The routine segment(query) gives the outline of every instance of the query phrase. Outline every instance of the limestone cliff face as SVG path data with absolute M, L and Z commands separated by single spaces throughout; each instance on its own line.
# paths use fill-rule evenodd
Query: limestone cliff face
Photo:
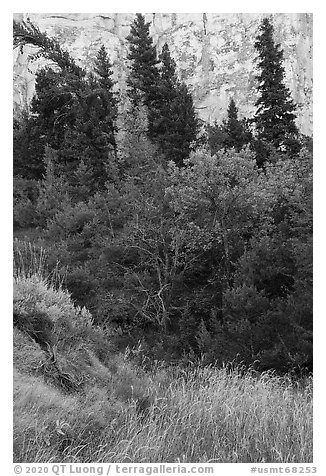
M 254 43 L 263 14 L 173 13 L 146 14 L 146 20 L 151 22 L 151 34 L 159 52 L 166 41 L 176 62 L 180 78 L 187 83 L 193 95 L 196 108 L 200 117 L 209 122 L 220 121 L 225 117 L 229 99 L 233 97 L 237 105 L 241 116 L 251 116 L 255 110 L 254 103 L 256 98 L 255 67 L 254 61 L 256 54 Z M 59 40 L 66 49 L 87 68 L 91 65 L 101 44 L 106 45 L 115 70 L 115 78 L 119 83 L 119 88 L 123 88 L 127 72 L 127 63 L 126 59 L 128 47 L 126 39 L 135 14 L 115 13 L 15 14 L 16 19 L 28 18 L 42 30 Z M 286 82 L 297 105 L 298 126 L 303 133 L 312 135 L 312 14 L 294 13 L 292 14 L 273 14 L 273 22 L 275 30 L 275 39 L 281 46 L 284 51 Z M 16 108 L 28 102 L 33 95 L 35 71 L 43 64 L 41 59 L 31 64 L 28 57 L 33 48 L 25 48 L 22 55 L 17 48 L 14 52 L 14 103 Z

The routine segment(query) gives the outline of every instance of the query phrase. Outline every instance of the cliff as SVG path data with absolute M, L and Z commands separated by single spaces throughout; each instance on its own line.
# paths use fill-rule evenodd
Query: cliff
M 196 108 L 200 117 L 208 122 L 221 121 L 225 116 L 230 97 L 234 98 L 241 116 L 251 116 L 255 110 L 255 62 L 256 52 L 254 46 L 255 39 L 263 14 L 233 13 L 229 14 L 207 13 L 146 13 L 146 20 L 151 22 L 151 34 L 159 52 L 166 41 L 177 64 L 179 76 L 187 83 L 193 95 Z M 126 60 L 128 45 L 126 39 L 135 14 L 117 13 L 68 13 L 58 14 L 42 13 L 40 14 L 14 14 L 17 20 L 29 17 L 32 22 L 49 35 L 59 40 L 67 50 L 87 68 L 92 63 L 101 44 L 106 45 L 115 70 L 115 79 L 119 82 L 119 87 L 123 87 L 127 71 Z M 297 105 L 297 124 L 304 134 L 312 135 L 312 14 L 300 13 L 284 14 L 278 13 L 272 15 L 275 29 L 275 39 L 281 46 L 284 51 L 284 63 L 286 74 L 286 82 L 292 93 L 293 99 Z M 14 52 L 14 109 L 19 109 L 31 99 L 34 91 L 35 70 L 44 64 L 44 59 L 31 63 L 28 56 L 33 48 L 25 48 L 22 54 L 18 48 Z

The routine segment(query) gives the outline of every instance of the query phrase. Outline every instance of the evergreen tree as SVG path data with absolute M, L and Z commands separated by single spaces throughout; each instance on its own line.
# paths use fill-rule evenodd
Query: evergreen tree
M 127 82 L 129 89 L 129 95 L 135 105 L 139 105 L 142 101 L 149 110 L 153 108 L 157 100 L 157 90 L 159 77 L 159 73 L 157 67 L 158 62 L 157 57 L 156 50 L 149 32 L 150 22 L 145 22 L 145 17 L 138 12 L 135 19 L 131 26 L 130 35 L 126 38 L 129 42 L 129 51 L 128 58 L 131 62 L 130 73 Z
M 22 122 L 14 137 L 14 164 L 18 166 L 19 172 L 26 177 L 40 179 L 45 172 L 43 157 L 47 145 L 57 151 L 64 142 L 66 131 L 72 127 L 75 121 L 78 102 L 78 96 L 85 84 L 86 72 L 78 66 L 68 52 L 64 51 L 59 43 L 49 37 L 30 22 L 19 23 L 14 21 L 13 35 L 14 39 L 14 47 L 18 47 L 22 50 L 25 45 L 32 45 L 37 47 L 37 51 L 31 58 L 43 57 L 51 61 L 53 67 L 44 67 L 36 73 L 35 94 L 30 107 L 31 115 Z
M 127 38 L 130 44 L 128 59 L 132 61 L 130 73 L 127 82 L 129 88 L 128 93 L 134 107 L 138 107 L 143 104 L 147 108 L 148 118 L 148 137 L 158 144 L 161 150 L 168 159 L 173 160 L 180 166 L 189 155 L 191 149 L 191 145 L 196 139 L 198 128 L 198 122 L 194 109 L 192 97 L 185 84 L 180 84 L 177 77 L 175 61 L 171 57 L 167 44 L 164 45 L 158 61 L 155 47 L 149 33 L 150 23 L 146 23 L 143 15 L 137 14 L 131 28 L 130 34 Z M 161 62 L 160 70 L 158 66 Z
M 170 136 L 170 148 L 171 154 L 170 158 L 175 161 L 176 165 L 183 166 L 183 161 L 188 158 L 195 145 L 195 142 L 199 127 L 198 120 L 195 111 L 192 96 L 185 83 L 178 84 L 176 98 L 173 104 L 172 111 L 172 115 L 173 129 Z
M 248 126 L 246 119 L 240 120 L 238 118 L 238 110 L 232 97 L 227 110 L 227 118 L 222 121 L 222 125 L 216 122 L 213 126 L 207 126 L 208 143 L 211 150 L 212 154 L 216 154 L 220 150 L 234 148 L 238 153 L 242 149 L 244 145 L 250 143 L 252 139 L 252 135 Z
M 256 39 L 255 46 L 258 52 L 258 65 L 261 73 L 257 76 L 259 97 L 256 102 L 257 110 L 253 120 L 256 126 L 258 143 L 258 151 L 260 148 L 260 157 L 256 157 L 259 162 L 266 160 L 268 153 L 267 149 L 270 144 L 277 150 L 286 152 L 291 156 L 295 155 L 300 149 L 300 145 L 298 139 L 298 130 L 295 123 L 295 106 L 291 98 L 290 92 L 284 83 L 285 72 L 282 64 L 283 60 L 283 52 L 279 44 L 275 44 L 273 37 L 274 29 L 272 23 L 268 18 L 264 18 L 260 27 L 259 34 Z M 267 148 L 264 146 L 267 142 Z
M 199 128 L 198 121 L 194 108 L 192 97 L 188 90 L 186 85 L 179 82 L 176 72 L 176 64 L 171 55 L 167 44 L 165 43 L 159 58 L 161 64 L 160 71 L 160 78 L 158 91 L 159 97 L 159 101 L 153 115 L 155 119 L 152 126 L 154 140 L 158 143 L 162 152 L 168 160 L 173 160 L 178 166 L 182 166 L 184 159 L 188 158 L 192 145 L 196 140 L 197 133 Z
M 213 125 L 207 124 L 206 128 L 207 138 L 207 142 L 212 155 L 214 155 L 219 151 L 225 148 L 225 142 L 227 138 L 227 135 L 224 129 L 222 124 L 218 124 L 216 120 Z
M 35 57 L 42 56 L 52 61 L 54 66 L 42 68 L 36 75 L 35 94 L 31 104 L 32 115 L 23 126 L 17 129 L 14 142 L 15 160 L 15 169 L 26 177 L 41 179 L 45 172 L 43 159 L 46 145 L 57 151 L 57 172 L 66 174 L 71 184 L 75 186 L 75 172 L 82 161 L 92 177 L 90 184 L 92 192 L 104 188 L 106 181 L 110 178 L 107 171 L 114 168 L 108 163 L 116 158 L 116 145 L 115 141 L 117 110 L 117 101 L 113 91 L 112 68 L 106 49 L 102 46 L 95 60 L 95 74 L 86 75 L 86 71 L 79 67 L 67 52 L 62 49 L 59 43 L 49 38 L 31 23 L 22 24 L 14 23 L 14 45 L 22 47 L 28 43 L 38 47 Z M 28 136 L 22 137 L 26 131 L 30 132 Z M 26 143 L 24 149 L 18 144 Z
M 171 56 L 170 51 L 167 43 L 165 43 L 159 56 L 159 60 L 161 64 L 160 71 L 160 86 L 161 94 L 167 101 L 170 100 L 170 103 L 175 97 L 175 92 L 179 83 L 178 78 L 176 72 L 176 64 L 175 60 Z
M 115 165 L 109 162 L 116 162 L 116 144 L 115 135 L 117 131 L 116 127 L 117 111 L 117 99 L 113 91 L 114 83 L 111 77 L 113 73 L 111 69 L 112 67 L 105 47 L 102 44 L 95 61 L 95 70 L 96 76 L 90 74 L 85 89 L 80 97 L 78 115 L 74 127 L 66 137 L 64 153 L 72 158 L 73 163 L 83 161 L 88 170 L 92 169 L 92 173 L 91 188 L 93 192 L 104 188 L 106 181 L 116 179 L 107 171 L 115 169 Z
M 239 152 L 245 144 L 251 141 L 251 134 L 244 120 L 240 121 L 238 118 L 238 110 L 232 97 L 227 111 L 227 120 L 223 122 L 222 128 L 226 135 L 224 142 L 224 148 L 235 148 Z
M 176 64 L 173 58 L 172 58 L 167 44 L 165 43 L 159 56 L 160 66 L 160 74 L 158 91 L 159 97 L 159 101 L 158 106 L 155 112 L 156 112 L 153 123 L 153 133 L 155 140 L 157 140 L 163 151 L 168 147 L 169 141 L 169 137 L 173 128 L 173 106 L 176 100 L 177 94 L 177 90 L 179 83 L 176 71 Z
M 98 95 L 101 102 L 101 109 L 98 113 L 98 119 L 100 122 L 100 127 L 103 133 L 107 135 L 107 141 L 112 147 L 116 155 L 116 146 L 115 135 L 117 131 L 116 123 L 118 111 L 116 95 L 113 90 L 115 84 L 112 78 L 113 72 L 111 63 L 106 49 L 103 44 L 98 53 L 95 63 L 95 71 L 98 77 L 98 82 L 99 86 Z
M 37 180 L 41 180 L 45 172 L 45 167 L 42 159 L 44 152 L 44 145 L 40 138 L 38 129 L 35 126 L 35 120 L 28 111 L 24 111 L 24 112 L 18 121 L 14 119 L 13 136 L 13 173 L 15 177 L 19 175 L 26 179 Z
M 29 57 L 32 59 L 36 59 L 42 56 L 56 64 L 61 69 L 80 77 L 81 76 L 85 76 L 85 72 L 81 67 L 77 65 L 75 61 L 71 56 L 68 51 L 63 50 L 59 42 L 51 38 L 50 39 L 46 33 L 40 31 L 38 27 L 33 24 L 29 21 L 25 22 L 18 22 L 14 20 L 13 23 L 13 44 L 14 48 L 20 47 L 21 53 L 25 45 L 31 45 L 37 48 L 37 52 Z

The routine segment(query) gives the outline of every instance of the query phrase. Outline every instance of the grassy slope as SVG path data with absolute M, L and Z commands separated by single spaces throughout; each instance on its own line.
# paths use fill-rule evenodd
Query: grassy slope
M 60 377 L 49 361 L 49 357 L 24 329 L 24 325 L 14 329 L 14 462 L 242 462 L 312 462 L 312 386 L 310 381 L 304 389 L 299 390 L 289 381 L 267 374 L 256 380 L 251 374 L 241 375 L 236 371 L 229 373 L 225 369 L 197 368 L 190 370 L 158 368 L 151 372 L 146 372 L 132 363 L 126 354 L 118 354 L 110 347 L 110 334 L 92 326 L 89 312 L 74 308 L 68 293 L 55 289 L 37 274 L 18 272 L 14 280 L 14 309 L 28 325 L 35 315 L 47 316 L 53 324 L 52 335 L 55 341 L 57 367 L 75 384 L 69 392 L 60 385 Z M 146 395 L 152 403 L 146 415 L 137 413 L 137 402 Z

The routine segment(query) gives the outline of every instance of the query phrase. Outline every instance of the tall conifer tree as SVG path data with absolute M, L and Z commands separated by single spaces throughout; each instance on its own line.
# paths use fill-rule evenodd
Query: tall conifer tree
M 14 46 L 23 48 L 28 43 L 40 48 L 35 56 L 43 56 L 55 63 L 56 68 L 46 67 L 36 73 L 35 95 L 31 104 L 32 117 L 28 119 L 26 128 L 29 133 L 24 151 L 15 146 L 15 168 L 25 176 L 34 176 L 39 179 L 45 173 L 43 159 L 46 144 L 57 152 L 56 166 L 59 172 L 66 174 L 73 185 L 76 171 L 81 163 L 86 167 L 92 178 L 90 185 L 92 192 L 103 188 L 107 179 L 107 164 L 116 154 L 115 138 L 117 111 L 117 101 L 113 91 L 112 66 L 104 46 L 99 50 L 95 63 L 95 74 L 86 75 L 86 71 L 78 66 L 68 52 L 62 49 L 59 43 L 53 40 L 31 23 L 22 24 L 14 23 Z M 26 170 L 22 168 L 23 159 L 26 159 Z M 16 144 L 22 134 L 18 130 Z M 32 167 L 27 163 L 33 161 Z M 28 160 L 31 154 L 33 160 Z
M 173 105 L 172 117 L 173 119 L 173 128 L 170 141 L 171 141 L 171 157 L 178 166 L 184 166 L 183 161 L 188 158 L 191 151 L 195 145 L 197 134 L 199 129 L 199 125 L 195 110 L 192 96 L 185 83 L 180 83 L 177 88 L 177 92 L 176 99 Z
M 207 130 L 207 134 L 208 144 L 211 150 L 212 154 L 216 154 L 220 150 L 233 148 L 239 152 L 243 146 L 251 142 L 252 138 L 252 135 L 246 119 L 239 120 L 237 107 L 233 98 L 231 98 L 227 111 L 227 118 L 222 121 L 222 125 L 215 122 L 214 126 L 208 125 Z
M 223 145 L 227 148 L 235 148 L 239 152 L 244 145 L 251 141 L 251 134 L 244 120 L 238 120 L 238 110 L 232 97 L 227 111 L 227 119 L 223 122 L 222 129 L 226 136 Z
M 266 149 L 263 144 L 270 144 L 278 150 L 282 150 L 292 156 L 296 154 L 300 149 L 300 145 L 297 138 L 298 134 L 298 130 L 295 121 L 295 106 L 292 100 L 289 89 L 285 86 L 284 81 L 285 73 L 283 65 L 283 52 L 279 44 L 275 44 L 273 37 L 274 29 L 270 19 L 264 18 L 260 27 L 259 33 L 256 39 L 255 46 L 258 52 L 258 65 L 260 72 L 257 76 L 259 97 L 256 102 L 257 111 L 254 117 L 254 122 L 256 126 L 258 142 L 262 154 L 260 161 L 266 159 Z
M 156 111 L 154 126 L 154 138 L 158 143 L 163 153 L 169 160 L 173 160 L 179 166 L 183 166 L 183 160 L 189 157 L 192 143 L 195 142 L 198 130 L 198 120 L 195 111 L 192 97 L 187 88 L 187 86 L 179 81 L 176 71 L 176 64 L 171 55 L 167 44 L 165 43 L 159 58 L 161 65 L 160 70 L 159 95 L 159 100 Z
M 108 170 L 113 170 L 111 161 L 115 162 L 116 154 L 116 142 L 115 138 L 117 113 L 117 100 L 113 91 L 114 83 L 112 79 L 112 66 L 105 47 L 102 45 L 97 55 L 95 62 L 94 74 L 90 74 L 87 81 L 85 89 L 78 96 L 78 113 L 76 121 L 73 128 L 66 134 L 66 138 L 62 154 L 70 158 L 75 170 L 82 160 L 84 167 L 88 167 L 88 172 L 91 176 L 90 185 L 92 192 L 103 189 L 107 180 L 112 179 Z
M 131 62 L 130 73 L 127 82 L 129 89 L 129 95 L 135 105 L 139 105 L 141 102 L 150 109 L 153 107 L 157 99 L 157 90 L 159 75 L 157 66 L 158 62 L 157 57 L 156 50 L 149 32 L 150 22 L 145 22 L 145 17 L 138 12 L 134 21 L 131 25 L 130 33 L 127 38 L 129 42 L 129 51 L 128 58 Z

